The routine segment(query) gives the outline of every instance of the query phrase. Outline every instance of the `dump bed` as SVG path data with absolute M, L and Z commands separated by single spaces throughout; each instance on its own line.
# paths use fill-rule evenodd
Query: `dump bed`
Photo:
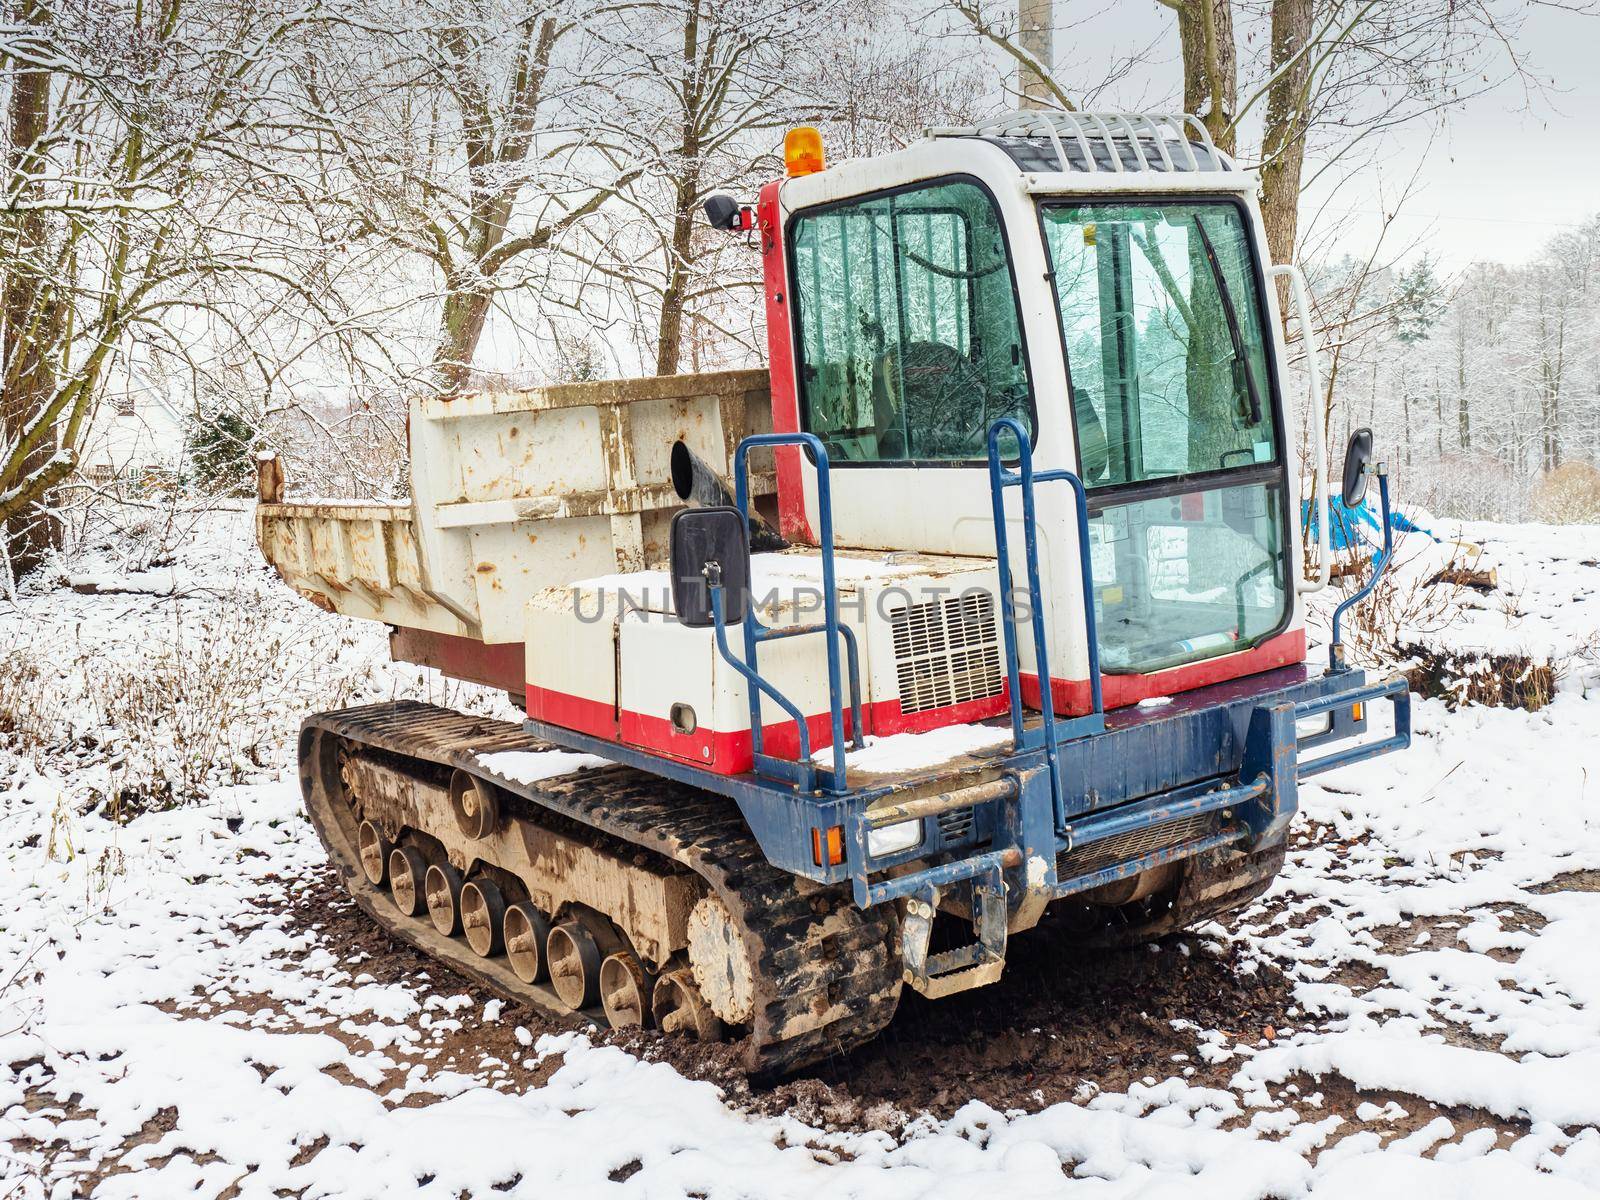
M 514 389 L 491 388 L 451 397 L 418 397 L 409 417 L 412 497 L 399 501 L 264 501 L 257 508 L 257 532 L 264 554 L 289 584 L 328 611 L 494 644 L 521 642 L 526 599 L 547 587 L 619 571 L 634 571 L 666 558 L 669 517 L 681 506 L 670 481 L 669 460 L 672 444 L 682 438 L 699 457 L 728 475 L 740 439 L 772 428 L 767 371 L 749 370 Z M 768 462 L 751 480 L 753 496 L 770 495 L 775 487 Z

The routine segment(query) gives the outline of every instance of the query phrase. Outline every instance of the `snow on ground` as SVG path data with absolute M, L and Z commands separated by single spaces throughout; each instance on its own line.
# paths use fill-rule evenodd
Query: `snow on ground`
M 1600 857 L 1600 697 L 1567 691 L 1539 713 L 1419 704 L 1411 753 L 1333 773 L 1302 789 L 1303 822 L 1284 877 L 1233 931 L 1206 930 L 1294 980 L 1297 1025 L 1268 1031 L 1194 1028 L 1194 1061 L 1221 1069 L 1222 1086 L 1192 1084 L 1196 1066 L 1032 1111 L 999 1112 L 974 1099 L 943 1120 L 912 1114 L 900 1133 L 809 1126 L 794 1116 L 743 1112 L 715 1087 L 577 1034 L 506 1039 L 498 1004 L 480 1007 L 445 975 L 379 981 L 287 913 L 324 855 L 301 811 L 290 757 L 297 713 L 316 706 L 409 694 L 493 711 L 492 696 L 451 692 L 385 660 L 382 632 L 326 616 L 291 598 L 255 560 L 241 515 L 211 518 L 176 553 L 174 594 L 36 595 L 0 618 L 0 648 L 49 684 L 47 710 L 23 714 L 57 741 L 0 756 L 0 1197 L 525 1196 L 1083 1196 L 1564 1197 L 1600 1190 Z M 1546 595 L 1594 589 L 1593 549 L 1557 530 L 1478 526 L 1474 536 L 1525 558 L 1524 621 L 1574 622 L 1542 615 Z M 160 711 L 107 703 L 106 690 L 134 690 L 142 677 L 188 689 L 224 736 L 188 726 L 133 765 L 135 735 L 161 739 Z M 161 775 L 196 801 L 114 822 L 93 809 L 122 788 L 131 814 Z M 231 691 L 190 661 L 230 648 L 245 686 Z M 198 739 L 215 763 L 186 763 L 182 742 Z M 458 1052 L 479 1031 L 502 1051 Z M 117 576 L 118 564 L 93 562 L 84 575 Z
M 1458 525 L 1454 535 L 1482 547 L 1484 561 L 1500 566 L 1499 602 L 1493 594 L 1458 598 L 1475 606 L 1470 619 L 1441 635 L 1448 645 L 1502 647 L 1546 661 L 1580 658 L 1579 668 L 1600 684 L 1600 525 L 1503 525 L 1471 522 Z
M 1391 573 L 1393 583 L 1380 592 L 1389 602 L 1400 640 L 1437 650 L 1525 657 L 1536 663 L 1558 665 L 1570 690 L 1600 685 L 1600 525 L 1560 526 L 1449 521 L 1413 513 L 1439 539 L 1436 543 L 1420 532 L 1398 535 Z M 1499 583 L 1493 590 L 1430 585 L 1429 581 L 1447 567 L 1494 571 Z M 1325 618 L 1328 606 L 1318 603 L 1314 616 Z

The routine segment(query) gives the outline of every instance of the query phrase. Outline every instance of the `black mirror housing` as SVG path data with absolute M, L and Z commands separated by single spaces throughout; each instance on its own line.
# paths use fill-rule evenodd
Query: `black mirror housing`
M 707 572 L 709 565 L 717 564 L 723 589 L 723 619 L 729 625 L 744 621 L 750 591 L 750 552 L 746 523 L 735 506 L 684 509 L 673 516 L 670 531 L 670 564 L 674 610 L 680 624 L 701 629 L 715 624 Z
M 1368 485 L 1369 473 L 1368 469 L 1372 459 L 1374 444 L 1371 429 L 1363 427 L 1353 432 L 1348 443 L 1343 467 L 1342 486 L 1342 499 L 1346 508 L 1357 508 L 1364 500 Z
M 713 228 L 734 232 L 742 227 L 741 207 L 733 197 L 725 193 L 713 193 L 705 199 L 703 206 L 708 221 Z

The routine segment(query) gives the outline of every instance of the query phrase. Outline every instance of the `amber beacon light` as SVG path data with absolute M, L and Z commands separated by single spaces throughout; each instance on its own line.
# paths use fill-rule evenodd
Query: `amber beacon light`
M 786 133 L 784 145 L 786 175 L 791 178 L 823 171 L 825 164 L 821 135 L 817 129 L 812 127 L 796 127 Z

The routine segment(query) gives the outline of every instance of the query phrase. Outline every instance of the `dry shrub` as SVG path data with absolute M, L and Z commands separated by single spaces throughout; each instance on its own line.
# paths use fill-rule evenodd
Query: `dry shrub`
M 1445 700 L 1452 709 L 1464 703 L 1536 710 L 1551 702 L 1555 693 L 1558 672 L 1555 667 L 1520 654 L 1498 654 L 1481 651 L 1451 651 L 1414 644 L 1398 648 L 1413 660 L 1406 673 L 1412 692 Z
M 1345 613 L 1342 635 L 1353 661 L 1395 666 L 1408 658 L 1400 643 L 1444 630 L 1459 617 L 1462 572 L 1469 560 L 1462 548 L 1451 548 L 1448 558 L 1441 559 L 1441 549 L 1421 535 L 1412 535 L 1397 542 L 1394 560 L 1370 595 Z M 1331 575 L 1340 594 L 1330 599 L 1334 604 L 1358 590 L 1370 578 L 1372 566 L 1367 554 L 1347 550 L 1337 555 Z
M 1576 460 L 1565 463 L 1542 475 L 1534 486 L 1532 494 L 1532 513 L 1537 520 L 1553 524 L 1600 522 L 1600 468 L 1590 463 Z
M 60 701 L 57 695 L 59 681 L 35 652 L 25 647 L 11 646 L 0 652 L 0 743 L 15 751 L 32 751 L 53 745 L 61 733 L 59 723 Z
M 155 637 L 137 653 L 127 653 L 98 662 L 97 710 L 106 750 L 113 769 L 112 807 L 118 812 L 163 808 L 204 796 L 212 784 L 236 783 L 269 764 L 270 755 L 281 742 L 284 691 L 293 683 L 282 669 L 285 648 L 283 628 L 248 605 L 238 605 L 203 621 L 192 618 L 176 626 L 170 638 Z

